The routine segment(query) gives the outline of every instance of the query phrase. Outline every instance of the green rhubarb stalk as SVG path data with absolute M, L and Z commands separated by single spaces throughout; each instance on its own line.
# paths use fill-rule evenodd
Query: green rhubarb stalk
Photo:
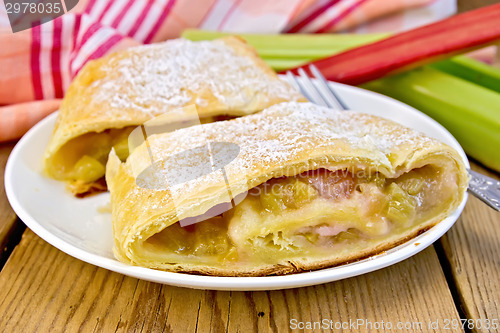
M 496 171 L 500 171 L 500 94 L 491 90 L 429 67 L 424 67 L 397 75 L 373 81 L 363 85 L 363 87 L 397 99 L 410 105 L 427 114 L 445 126 L 457 139 L 469 155 Z
M 235 35 L 244 39 L 258 51 L 259 55 L 264 58 L 288 59 L 305 58 L 312 60 L 329 56 L 340 52 L 385 38 L 389 34 L 318 34 L 314 35 L 308 34 L 247 34 L 219 32 L 191 29 L 183 30 L 182 37 L 193 41 L 206 40 L 211 40 L 227 36 Z
M 277 71 L 281 71 L 296 67 L 318 59 L 326 57 L 369 43 L 385 38 L 389 34 L 318 34 L 314 35 L 308 34 L 245 34 L 209 31 L 193 29 L 188 29 L 183 32 L 182 37 L 193 41 L 206 40 L 211 40 L 227 36 L 236 35 L 244 39 L 251 45 L 255 47 L 260 57 L 272 68 Z
M 330 45 L 329 48 L 321 49 L 310 48 L 306 46 L 296 46 L 294 50 L 292 47 L 283 48 L 279 45 L 277 45 L 273 48 L 263 47 L 255 47 L 260 57 L 264 58 L 279 59 L 291 59 L 304 58 L 308 60 L 313 60 L 322 58 L 330 56 L 360 45 L 363 45 L 362 40 L 357 42 L 361 44 L 347 43 L 340 45 Z
M 430 66 L 441 71 L 477 84 L 500 93 L 500 69 L 494 67 L 466 56 L 457 56 L 452 58 L 432 64 Z
M 267 58 L 263 58 L 263 59 L 270 67 L 276 71 L 284 71 L 288 69 L 293 68 L 309 63 L 312 59 L 285 59 Z
M 187 29 L 182 32 L 182 37 L 193 41 L 206 40 L 211 40 L 227 36 L 237 35 L 244 39 L 250 44 L 256 46 L 270 48 L 277 48 L 275 47 L 297 49 L 303 47 L 309 47 L 315 49 L 328 49 L 337 45 L 358 45 L 375 41 L 386 37 L 390 34 L 385 33 L 365 34 L 317 34 L 313 35 L 309 34 L 253 34 L 209 31 L 194 29 Z
M 280 71 L 299 66 L 312 61 L 337 54 L 352 48 L 386 38 L 390 34 L 318 34 L 314 35 L 308 34 L 237 34 L 255 47 L 258 53 L 273 69 Z M 429 65 L 434 68 L 447 73 L 481 85 L 490 89 L 500 92 L 500 70 L 466 56 L 458 56 Z M 235 33 L 220 32 L 192 29 L 188 29 L 183 32 L 182 37 L 195 41 L 202 40 L 211 40 L 226 36 L 235 35 Z
M 500 40 L 500 27 L 498 20 L 500 13 L 500 3 L 453 16 L 425 26 L 399 33 L 390 37 L 352 49 L 330 57 L 314 61 L 313 63 L 327 79 L 345 84 L 358 85 L 392 74 L 434 62 L 443 58 L 495 43 Z M 291 71 L 296 73 L 298 68 Z
M 500 171 L 500 155 L 497 150 L 500 145 L 500 94 L 494 92 L 500 90 L 500 71 L 466 57 L 459 56 L 432 65 L 398 75 L 367 83 L 364 87 L 393 97 L 417 108 L 445 125 L 460 142 L 468 154 L 491 168 Z M 244 34 L 239 35 L 255 47 L 260 55 L 269 66 L 278 71 L 282 71 L 299 66 L 319 58 L 339 53 L 351 48 L 381 39 L 385 35 L 341 35 L 337 34 L 321 35 L 265 35 Z M 192 40 L 210 40 L 233 34 L 196 30 L 186 30 L 182 36 Z

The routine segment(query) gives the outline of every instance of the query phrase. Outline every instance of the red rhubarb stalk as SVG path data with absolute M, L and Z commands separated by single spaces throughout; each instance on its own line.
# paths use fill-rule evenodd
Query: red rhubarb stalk
M 495 4 L 448 18 L 438 22 L 395 35 L 391 37 L 369 44 L 349 50 L 339 54 L 312 62 L 316 65 L 327 79 L 334 81 L 353 85 L 357 85 L 394 73 L 413 68 L 461 53 L 465 52 L 492 44 L 500 40 L 500 4 Z

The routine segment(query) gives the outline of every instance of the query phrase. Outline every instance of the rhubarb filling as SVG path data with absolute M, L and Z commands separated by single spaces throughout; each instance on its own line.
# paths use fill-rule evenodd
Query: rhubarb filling
M 400 234 L 435 215 L 446 203 L 452 200 L 457 190 L 456 175 L 443 173 L 439 168 L 427 165 L 402 174 L 395 178 L 387 178 L 376 172 L 318 169 L 290 177 L 274 178 L 250 190 L 245 198 L 235 207 L 216 217 L 182 228 L 178 222 L 166 228 L 143 242 L 143 250 L 156 259 L 175 262 L 175 256 L 181 255 L 197 262 L 275 262 L 280 259 L 308 256 L 318 256 L 334 249 L 342 251 L 352 251 Z
M 113 147 L 115 152 L 122 162 L 126 160 L 129 155 L 129 135 L 138 126 L 127 126 L 129 127 L 108 129 L 102 132 L 90 132 L 75 138 L 66 143 L 52 158 L 46 169 L 47 173 L 54 179 L 67 181 L 70 189 L 75 195 L 84 194 L 93 187 L 98 186 L 105 191 L 107 188 L 104 180 L 105 168 L 110 151 Z M 201 118 L 199 122 L 203 124 L 213 122 L 233 119 L 236 117 L 221 115 Z
M 129 135 L 135 127 L 131 126 L 119 129 L 108 129 L 100 133 L 92 132 L 76 137 L 68 142 L 55 154 L 46 167 L 47 173 L 53 178 L 68 181 L 70 187 L 74 192 L 78 193 L 78 187 L 85 187 L 84 185 L 96 182 L 103 178 L 105 173 L 105 166 L 110 152 L 113 147 L 119 158 L 123 161 L 129 156 L 128 139 Z

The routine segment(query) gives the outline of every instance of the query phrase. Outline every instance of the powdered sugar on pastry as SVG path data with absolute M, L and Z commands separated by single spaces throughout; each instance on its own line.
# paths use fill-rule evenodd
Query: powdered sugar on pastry
M 102 69 L 107 73 L 104 77 L 94 83 L 100 87 L 96 100 L 111 101 L 111 106 L 117 108 L 136 108 L 150 113 L 153 105 L 155 115 L 173 108 L 195 102 L 202 107 L 209 102 L 203 98 L 203 92 L 210 92 L 219 102 L 234 108 L 244 107 L 253 101 L 256 94 L 262 94 L 261 99 L 267 101 L 269 96 L 285 100 L 295 100 L 302 97 L 292 87 L 255 64 L 257 60 L 245 54 L 239 54 L 236 49 L 226 44 L 224 40 L 191 42 L 182 38 L 161 43 L 137 47 L 128 50 L 128 57 L 115 59 Z M 201 96 L 192 102 L 192 97 L 201 92 Z
M 261 167 L 281 165 L 290 165 L 301 160 L 310 152 L 320 152 L 322 148 L 326 150 L 333 145 L 338 147 L 347 146 L 351 149 L 364 151 L 363 155 L 381 161 L 389 169 L 393 168 L 389 159 L 392 149 L 404 147 L 411 153 L 436 141 L 408 128 L 403 127 L 393 122 L 365 114 L 349 111 L 337 111 L 309 103 L 286 102 L 271 107 L 258 114 L 223 122 L 209 124 L 178 130 L 169 134 L 152 135 L 149 139 L 150 145 L 155 161 L 168 160 L 168 164 L 162 171 L 166 179 L 173 177 L 171 173 L 179 172 L 176 159 L 169 157 L 187 150 L 205 145 L 209 142 L 229 142 L 238 145 L 240 149 L 238 157 L 226 166 L 228 177 L 236 180 L 239 174 L 250 174 L 246 171 L 257 165 Z M 213 172 L 177 186 L 176 191 L 189 191 L 203 183 L 205 185 L 221 177 L 221 173 Z M 203 162 L 194 158 L 189 161 L 195 166 Z M 133 153 L 128 161 L 132 163 L 136 158 Z M 317 156 L 308 156 L 311 160 Z
M 286 102 L 272 106 L 260 113 L 222 123 L 213 123 L 191 128 L 178 130 L 172 135 L 161 135 L 150 138 L 154 144 L 152 148 L 155 154 L 165 156 L 198 146 L 206 142 L 229 142 L 240 144 L 242 150 L 239 154 L 249 154 L 250 158 L 240 159 L 250 161 L 257 159 L 274 161 L 296 155 L 298 151 L 315 144 L 327 146 L 333 143 L 339 144 L 343 141 L 350 144 L 354 149 L 379 150 L 388 154 L 393 147 L 412 141 L 413 148 L 418 148 L 419 144 L 423 144 L 431 139 L 416 131 L 396 124 L 390 121 L 378 122 L 373 122 L 374 116 L 352 111 L 339 111 L 309 103 Z

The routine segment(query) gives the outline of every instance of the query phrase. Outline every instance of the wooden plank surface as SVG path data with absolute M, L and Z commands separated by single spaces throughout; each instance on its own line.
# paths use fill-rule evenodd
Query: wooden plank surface
M 442 261 L 444 268 L 450 276 L 450 284 L 460 306 L 460 310 L 467 319 L 473 320 L 473 324 L 468 327 L 469 331 L 476 332 L 500 332 L 500 328 L 494 329 L 486 326 L 489 320 L 491 325 L 494 319 L 500 321 L 500 290 L 497 285 L 500 280 L 500 214 L 488 208 L 477 199 L 471 196 L 468 201 L 463 213 L 453 228 L 444 236 L 440 240 L 439 244 L 445 257 Z M 457 0 L 458 12 L 463 12 L 481 7 L 498 3 L 498 0 Z M 499 174 L 491 172 L 472 162 L 472 169 L 500 180 Z
M 500 332 L 500 290 L 498 284 L 500 280 L 500 213 L 488 208 L 476 198 L 471 196 L 462 215 L 454 226 L 440 241 L 447 260 L 447 264 L 445 269 L 449 269 L 453 282 L 455 291 L 459 298 L 462 309 L 468 319 L 474 320 L 474 324 L 470 323 L 470 330 L 480 332 Z M 500 180 L 497 174 L 488 171 L 473 164 L 473 169 Z M 487 329 L 487 322 L 497 320 L 498 330 Z
M 5 166 L 9 155 L 13 147 L 13 144 L 0 144 L 0 244 L 4 241 L 8 232 L 16 218 L 16 216 L 8 202 L 5 192 L 4 183 L 4 178 Z
M 458 0 L 457 3 L 458 12 L 463 12 L 479 8 L 484 6 L 491 5 L 495 4 L 499 2 L 498 0 Z
M 61 252 L 27 230 L 0 275 L 0 286 L 9 286 L 0 290 L 0 331 L 44 332 L 49 331 L 96 331 L 213 332 L 253 332 L 288 331 L 292 320 L 299 322 L 330 320 L 334 322 L 347 322 L 362 319 L 375 325 L 383 320 L 396 326 L 398 322 L 423 324 L 414 324 L 413 332 L 429 332 L 428 325 L 430 321 L 450 319 L 460 320 L 436 254 L 432 247 L 409 259 L 385 269 L 361 276 L 319 286 L 278 291 L 258 292 L 230 292 L 193 290 L 152 283 L 124 276 L 84 263 Z M 344 332 L 368 332 L 366 325 L 355 329 L 345 329 Z M 370 332 L 385 332 L 381 328 Z
M 441 239 L 437 246 L 441 262 L 432 247 L 406 261 L 382 270 L 347 280 L 311 287 L 269 292 L 224 292 L 191 290 L 146 282 L 107 271 L 74 259 L 51 246 L 28 230 L 0 273 L 0 332 L 91 331 L 218 332 L 225 331 L 260 332 L 289 330 L 292 318 L 303 322 L 327 319 L 336 322 L 347 322 L 362 319 L 375 323 L 419 322 L 423 325 L 406 331 L 429 332 L 428 322 L 439 320 L 442 329 L 445 320 L 460 319 L 452 296 L 453 292 L 459 308 L 469 319 L 492 320 L 499 317 L 500 291 L 496 285 L 500 280 L 500 214 L 494 212 L 471 197 L 461 218 L 448 234 Z M 3 189 L 3 166 L 13 145 L 0 145 L 0 241 L 2 247 L 19 225 L 6 199 Z M 463 11 L 496 2 L 496 0 L 458 0 L 459 10 Z M 441 263 L 451 284 L 451 292 L 445 278 Z M 367 331 L 366 329 L 345 329 L 344 332 Z M 475 326 L 470 330 L 487 332 L 496 330 L 479 329 Z M 445 332 L 463 331 L 450 329 Z
M 0 269 L 10 253 L 12 248 L 15 244 L 19 234 L 24 228 L 21 222 L 19 222 L 8 201 L 5 193 L 4 180 L 4 176 L 5 166 L 9 155 L 14 146 L 13 143 L 0 144 Z

